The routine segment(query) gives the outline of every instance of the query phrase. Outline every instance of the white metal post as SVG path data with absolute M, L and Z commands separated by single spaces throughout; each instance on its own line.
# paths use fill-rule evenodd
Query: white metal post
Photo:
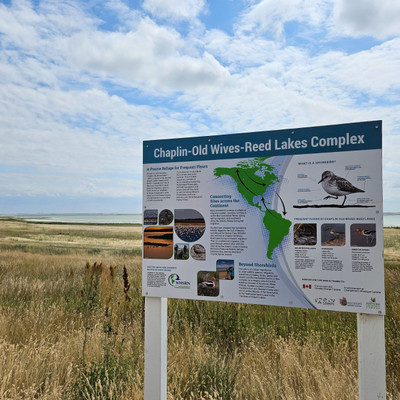
M 385 356 L 385 344 L 384 321 L 384 316 L 364 314 L 357 314 L 358 336 L 358 362 L 359 384 L 359 400 L 381 400 L 386 399 L 386 379 Z
M 145 368 L 144 373 L 144 400 L 167 400 L 167 330 L 168 326 L 167 321 L 167 298 L 145 297 L 145 345 L 144 364 Z

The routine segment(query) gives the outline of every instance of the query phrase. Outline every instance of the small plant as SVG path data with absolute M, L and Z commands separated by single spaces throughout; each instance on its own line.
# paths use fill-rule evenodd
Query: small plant
M 131 298 L 129 294 L 130 285 L 129 281 L 128 274 L 126 267 L 124 265 L 123 272 L 123 278 L 124 288 L 125 300 L 128 302 L 132 301 L 131 300 Z
M 95 262 L 92 266 L 88 261 L 85 266 L 84 281 L 84 286 L 81 291 L 81 295 L 80 310 L 85 313 L 90 312 L 99 305 L 100 299 L 100 280 L 101 272 L 103 267 L 102 264 L 98 264 Z

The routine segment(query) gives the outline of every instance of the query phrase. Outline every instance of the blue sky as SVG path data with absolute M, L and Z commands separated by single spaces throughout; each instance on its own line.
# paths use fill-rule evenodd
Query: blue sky
M 383 181 L 385 211 L 400 211 L 400 23 L 400 2 L 396 0 L 262 0 L 142 0 L 81 0 L 0 0 L 0 214 L 27 213 L 105 212 L 128 213 L 141 212 L 141 148 L 143 140 L 290 128 L 380 119 L 384 122 Z

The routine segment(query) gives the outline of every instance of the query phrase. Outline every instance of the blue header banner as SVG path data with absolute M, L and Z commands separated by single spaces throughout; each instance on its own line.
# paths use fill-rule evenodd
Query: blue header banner
M 382 149 L 382 121 L 369 121 L 364 122 L 291 129 L 222 135 L 171 139 L 143 141 L 143 164 L 177 162 L 254 157 L 319 153 Z

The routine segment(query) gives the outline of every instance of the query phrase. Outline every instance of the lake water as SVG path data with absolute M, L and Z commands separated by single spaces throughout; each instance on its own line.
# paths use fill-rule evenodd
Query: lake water
M 29 221 L 36 222 L 54 222 L 92 224 L 142 224 L 143 220 L 142 214 L 54 214 L 50 215 L 19 215 L 15 217 Z M 384 227 L 400 227 L 400 214 L 384 214 L 383 221 L 384 219 Z
M 396 215 L 390 214 L 384 214 L 383 219 L 384 223 L 384 227 L 400 227 L 400 214 L 394 214 Z
M 93 224 L 142 224 L 142 214 L 53 214 L 49 215 L 19 215 L 15 217 L 28 221 L 33 222 L 55 222 L 70 223 Z

